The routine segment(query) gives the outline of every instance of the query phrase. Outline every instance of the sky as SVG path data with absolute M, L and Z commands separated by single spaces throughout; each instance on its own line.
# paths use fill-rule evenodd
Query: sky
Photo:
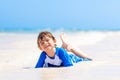
M 48 27 L 52 28 L 53 27 L 58 28 L 71 27 L 85 29 L 83 28 L 92 29 L 111 29 L 120 30 L 120 0 L 0 0 L 0 28 L 19 28 L 30 28 L 34 27 L 35 28 L 43 27 Z

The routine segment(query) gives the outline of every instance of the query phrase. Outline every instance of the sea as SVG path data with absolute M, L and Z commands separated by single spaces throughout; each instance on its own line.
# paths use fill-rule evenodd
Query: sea
M 0 32 L 8 32 L 19 33 L 23 32 L 21 33 L 34 33 L 46 30 L 49 31 L 54 32 L 58 31 L 65 32 L 72 32 L 85 31 L 85 32 L 88 31 L 120 31 L 120 27 L 89 27 L 91 26 L 87 27 L 77 27 L 79 26 L 75 27 L 76 26 L 70 27 L 69 26 L 63 27 L 56 27 L 58 26 L 50 27 L 49 26 L 45 27 L 41 26 L 43 27 L 39 26 L 41 27 L 33 27 L 35 26 L 31 27 L 2 27 L 1 25 L 0 30 Z

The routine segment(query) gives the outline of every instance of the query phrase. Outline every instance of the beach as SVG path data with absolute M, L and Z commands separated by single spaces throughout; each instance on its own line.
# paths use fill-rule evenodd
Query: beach
M 66 32 L 67 37 L 70 43 L 74 46 L 81 50 L 85 53 L 89 55 L 93 60 L 94 61 L 86 61 L 77 63 L 76 65 L 71 67 L 53 68 L 42 68 L 36 69 L 34 68 L 37 61 L 39 57 L 41 51 L 38 49 L 37 44 L 37 39 L 38 33 L 11 33 L 1 32 L 0 35 L 0 80 L 102 80 L 100 79 L 107 80 L 120 80 L 120 35 L 120 31 L 79 31 L 77 32 Z M 60 32 L 53 32 L 53 33 L 55 36 L 56 37 L 58 46 L 61 46 L 61 42 L 59 36 L 62 33 Z

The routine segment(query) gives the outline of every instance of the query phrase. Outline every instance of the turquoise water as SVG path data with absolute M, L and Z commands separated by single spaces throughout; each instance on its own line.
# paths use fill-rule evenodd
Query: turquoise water
M 0 32 L 38 32 L 43 30 L 54 31 L 69 31 L 67 32 L 74 31 L 72 32 L 76 31 L 74 32 L 79 31 L 120 31 L 120 29 L 116 27 L 112 27 L 111 29 L 111 27 L 107 28 L 109 27 L 106 27 L 102 28 L 104 27 L 99 28 L 95 27 L 97 28 L 85 27 L 17 27 L 19 28 L 15 27 L 7 27 L 3 28 L 5 27 L 0 27 Z

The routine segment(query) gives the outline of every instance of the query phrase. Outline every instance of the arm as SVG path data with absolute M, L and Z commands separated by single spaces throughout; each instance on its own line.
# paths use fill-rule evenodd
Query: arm
M 72 60 L 71 59 L 69 55 L 66 50 L 65 50 L 62 48 L 61 47 L 58 53 L 59 53 L 59 56 L 63 63 L 63 66 L 67 67 L 68 66 L 73 66 Z
M 46 57 L 44 52 L 42 52 L 40 56 L 36 65 L 35 68 L 42 68 L 44 64 L 44 61 Z

